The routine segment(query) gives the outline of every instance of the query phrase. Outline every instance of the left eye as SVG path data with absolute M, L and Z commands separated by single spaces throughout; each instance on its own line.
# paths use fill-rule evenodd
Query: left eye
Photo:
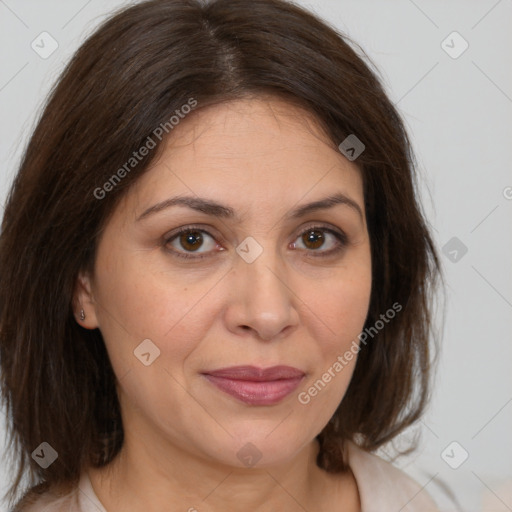
M 292 247 L 302 249 L 311 250 L 315 252 L 329 253 L 334 252 L 344 246 L 346 242 L 345 238 L 342 234 L 326 228 L 313 227 L 304 231 L 297 239 L 300 243 L 294 242 Z M 322 252 L 317 250 L 323 247 Z

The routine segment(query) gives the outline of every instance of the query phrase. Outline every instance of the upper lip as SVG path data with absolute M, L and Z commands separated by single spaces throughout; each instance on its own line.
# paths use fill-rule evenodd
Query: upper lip
M 240 366 L 228 367 L 210 371 L 203 372 L 204 374 L 216 377 L 226 378 L 236 380 L 254 381 L 257 382 L 272 381 L 284 379 L 291 379 L 301 377 L 305 375 L 305 373 L 297 368 L 282 365 L 265 368 L 260 368 L 252 366 Z

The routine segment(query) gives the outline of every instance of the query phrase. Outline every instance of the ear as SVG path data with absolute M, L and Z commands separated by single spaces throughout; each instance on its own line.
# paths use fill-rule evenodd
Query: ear
M 94 329 L 99 327 L 99 323 L 97 318 L 96 311 L 97 306 L 94 300 L 91 283 L 91 279 L 89 275 L 81 272 L 77 278 L 75 285 L 73 300 L 73 308 L 76 320 L 78 324 L 87 329 Z M 83 310 L 85 315 L 85 319 L 81 320 L 81 310 Z

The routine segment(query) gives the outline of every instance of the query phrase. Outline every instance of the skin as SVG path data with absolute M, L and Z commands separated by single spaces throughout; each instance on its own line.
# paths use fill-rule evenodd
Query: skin
M 330 419 L 345 394 L 355 366 L 356 356 L 306 406 L 298 401 L 298 394 L 312 386 L 350 346 L 363 328 L 369 305 L 371 285 L 370 243 L 366 224 L 362 180 L 357 165 L 345 159 L 308 113 L 277 98 L 259 97 L 198 109 L 176 126 L 156 162 L 128 191 L 107 224 L 99 242 L 94 274 L 78 276 L 76 298 L 87 315 L 81 326 L 101 329 L 117 379 L 126 440 L 120 454 L 107 468 L 88 470 L 93 487 L 107 511 L 248 511 L 361 510 L 357 486 L 351 471 L 332 476 L 315 465 L 319 446 L 315 438 Z M 237 365 L 269 366 L 290 365 L 306 373 L 298 389 L 277 404 L 262 406 L 248 405 L 221 391 L 206 380 L 200 372 Z M 177 205 L 136 221 L 151 206 L 177 195 L 206 197 L 234 209 L 239 220 L 222 218 Z M 358 205 L 362 213 L 344 203 L 309 213 L 299 219 L 286 220 L 286 214 L 297 207 L 329 196 L 340 191 Z M 203 241 L 184 248 L 179 237 L 167 242 L 176 229 L 191 224 L 203 230 Z M 264 250 L 251 264 L 242 258 L 235 249 L 250 235 Z M 147 338 L 161 351 L 159 357 L 146 367 L 133 352 Z M 237 452 L 249 442 L 262 457 L 252 468 L 237 457 Z M 317 256 L 341 244 L 326 229 L 342 230 L 349 239 L 336 254 Z M 313 224 L 322 226 L 323 242 L 308 242 L 306 236 Z M 203 260 L 184 259 L 172 254 L 173 249 L 183 254 L 208 254 Z

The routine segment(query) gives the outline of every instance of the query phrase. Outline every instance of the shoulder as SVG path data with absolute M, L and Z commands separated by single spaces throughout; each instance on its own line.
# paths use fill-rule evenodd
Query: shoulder
M 351 442 L 347 442 L 348 452 L 348 462 L 356 480 L 360 496 L 362 512 L 383 512 L 400 510 L 404 512 L 439 512 L 437 507 L 424 488 L 402 471 L 376 455 L 366 452 Z
M 62 489 L 58 492 L 39 494 L 29 491 L 21 501 L 17 505 L 12 512 L 107 512 L 97 497 L 93 489 L 87 472 L 83 472 L 77 485 L 69 490 Z
M 32 494 L 29 492 L 15 507 L 12 512 L 79 512 L 80 510 L 78 504 L 76 491 L 72 491 L 65 494 L 60 495 L 50 492 L 38 495 Z

